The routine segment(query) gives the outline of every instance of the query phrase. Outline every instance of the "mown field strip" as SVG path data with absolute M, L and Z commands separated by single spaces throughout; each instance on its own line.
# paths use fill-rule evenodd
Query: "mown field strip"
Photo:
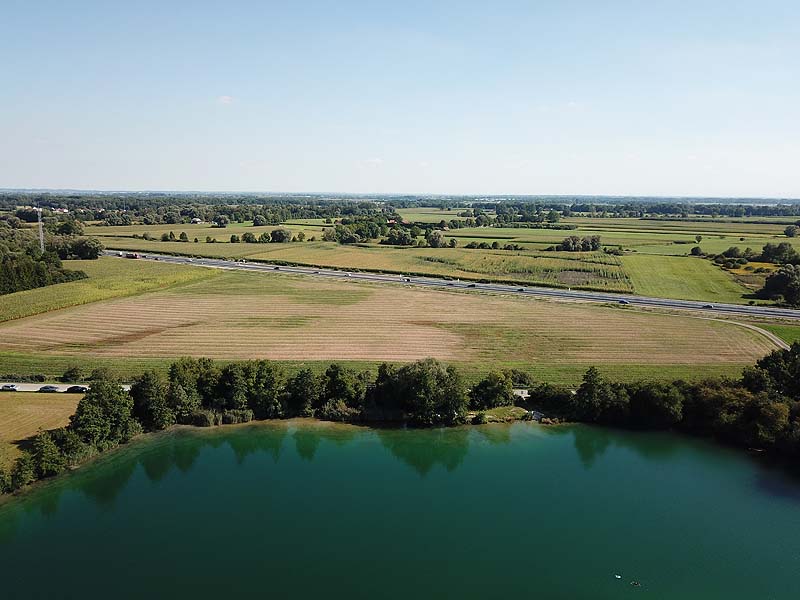
M 225 359 L 264 358 L 287 360 L 407 361 L 430 356 L 458 363 L 487 365 L 557 363 L 685 365 L 698 364 L 749 364 L 774 348 L 765 337 L 732 324 L 584 304 L 396 287 L 350 282 L 321 281 L 300 277 L 227 272 L 211 280 L 187 284 L 177 288 L 62 310 L 0 325 L 0 352 L 120 358 L 124 357 L 153 358 L 193 355 Z

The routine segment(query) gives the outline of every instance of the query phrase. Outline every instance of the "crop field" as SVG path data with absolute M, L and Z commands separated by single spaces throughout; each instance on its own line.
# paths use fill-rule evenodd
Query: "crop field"
M 3 295 L 0 304 L 0 322 L 16 319 L 66 307 L 90 303 L 111 298 L 139 294 L 147 291 L 166 288 L 216 276 L 218 273 L 208 269 L 196 268 L 145 261 L 123 261 L 117 258 L 105 257 L 97 260 L 77 261 L 64 261 L 64 267 L 83 271 L 88 275 L 86 279 Z
M 0 325 L 0 357 L 7 371 L 46 365 L 104 361 L 113 367 L 126 360 L 160 365 L 182 355 L 207 356 L 222 360 L 265 358 L 300 365 L 315 365 L 334 360 L 369 366 L 384 361 L 405 362 L 429 356 L 464 366 L 466 372 L 484 372 L 497 367 L 519 367 L 552 381 L 575 383 L 587 366 L 596 365 L 627 377 L 674 375 L 694 377 L 723 373 L 733 374 L 773 349 L 772 342 L 759 333 L 732 323 L 632 310 L 628 307 L 609 307 L 452 291 L 434 291 L 393 285 L 324 281 L 288 275 L 226 272 L 217 276 L 157 291 L 68 308 Z
M 0 392 L 0 468 L 8 467 L 20 452 L 16 444 L 36 434 L 39 429 L 46 430 L 68 425 L 69 418 L 74 412 L 81 395 L 77 394 L 54 393 Z

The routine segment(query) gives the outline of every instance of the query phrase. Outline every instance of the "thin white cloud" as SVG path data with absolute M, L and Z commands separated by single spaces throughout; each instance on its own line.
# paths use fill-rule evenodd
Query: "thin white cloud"
M 225 105 L 229 105 L 233 103 L 235 99 L 231 96 L 227 95 L 222 95 L 217 98 L 217 103 Z
M 380 158 L 376 157 L 372 157 L 364 160 L 364 164 L 375 167 L 382 165 L 384 161 Z

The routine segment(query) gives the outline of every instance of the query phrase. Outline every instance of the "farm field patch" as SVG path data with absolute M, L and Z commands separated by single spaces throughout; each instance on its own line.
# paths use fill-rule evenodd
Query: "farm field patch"
M 215 277 L 154 292 L 69 308 L 0 325 L 0 355 L 9 372 L 15 361 L 30 364 L 38 356 L 46 365 L 48 356 L 62 365 L 70 358 L 89 362 L 131 360 L 159 363 L 184 355 L 205 356 L 221 360 L 264 358 L 293 363 L 341 361 L 363 364 L 410 361 L 429 356 L 482 371 L 507 366 L 539 371 L 546 380 L 551 367 L 562 375 L 566 364 L 574 371 L 590 364 L 622 370 L 636 364 L 642 372 L 659 373 L 667 367 L 685 370 L 705 366 L 732 372 L 760 358 L 774 347 L 763 335 L 731 323 L 570 302 L 557 302 L 484 294 L 427 290 L 389 285 L 325 281 L 303 277 L 226 272 Z
M 46 430 L 68 425 L 69 418 L 74 412 L 81 394 L 22 392 L 0 392 L 0 468 L 9 467 L 20 452 L 16 444 L 36 434 L 39 429 Z

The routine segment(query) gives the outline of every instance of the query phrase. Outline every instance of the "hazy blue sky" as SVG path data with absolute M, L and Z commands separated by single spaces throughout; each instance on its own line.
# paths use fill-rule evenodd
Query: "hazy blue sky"
M 375 2 L 109 1 L 3 1 L 0 13 L 0 187 L 57 187 L 123 189 L 474 193 L 800 196 L 800 0 L 587 1 Z

